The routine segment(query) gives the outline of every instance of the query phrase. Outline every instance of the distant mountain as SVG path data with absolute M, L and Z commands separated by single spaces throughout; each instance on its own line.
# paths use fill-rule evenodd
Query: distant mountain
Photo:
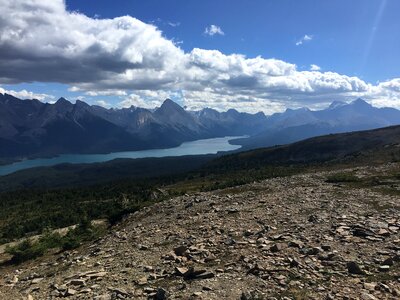
M 0 94 L 0 163 L 17 159 L 50 156 L 66 153 L 99 153 L 172 147 L 191 140 L 224 136 L 249 135 L 251 138 L 236 140 L 236 143 L 243 145 L 247 149 L 292 143 L 300 140 L 319 135 L 377 128 L 400 124 L 400 111 L 392 108 L 375 108 L 360 98 L 348 104 L 336 101 L 325 110 L 313 111 L 307 108 L 291 109 L 267 117 L 261 112 L 256 114 L 242 113 L 232 109 L 225 112 L 219 112 L 210 108 L 206 108 L 199 111 L 188 111 L 167 98 L 159 108 L 152 110 L 136 107 L 117 109 L 108 109 L 98 106 L 91 106 L 79 100 L 74 104 L 61 97 L 55 104 L 43 103 L 37 100 L 22 100 L 7 94 Z
M 400 111 L 393 108 L 376 108 L 361 99 L 358 99 L 348 104 L 337 101 L 333 102 L 327 109 L 315 111 L 312 111 L 306 108 L 297 109 L 297 110 L 288 109 L 284 112 L 275 114 L 267 118 L 265 130 L 247 139 L 242 139 L 232 142 L 242 145 L 248 149 L 287 144 L 308 138 L 322 135 L 372 129 L 396 125 L 400 124 Z
M 55 104 L 46 104 L 33 100 L 21 100 L 8 95 L 0 96 L 0 116 L 7 115 L 7 118 L 2 118 L 2 123 L 0 129 L 0 157 L 17 157 L 34 155 L 43 156 L 61 153 L 90 153 L 97 152 L 100 148 L 100 152 L 112 151 L 116 149 L 128 149 L 136 146 L 130 134 L 118 126 L 92 113 L 90 106 L 78 100 L 74 105 L 61 97 Z
M 91 106 L 79 100 L 74 104 L 61 97 L 55 104 L 43 103 L 37 100 L 22 100 L 7 94 L 0 94 L 0 158 L 5 161 L 27 157 L 37 157 L 50 156 L 65 153 L 101 153 L 118 151 L 137 150 L 178 146 L 183 142 L 203 138 L 209 138 L 227 135 L 254 134 L 261 131 L 266 120 L 265 114 L 246 114 L 231 110 L 225 113 L 213 112 L 213 118 L 209 118 L 206 110 L 198 112 L 188 112 L 170 99 L 165 100 L 161 106 L 153 111 L 137 107 L 118 109 L 108 109 L 98 106 Z
M 206 108 L 202 110 L 192 113 L 198 120 L 208 131 L 213 132 L 218 135 L 239 135 L 254 134 L 260 132 L 265 129 L 267 117 L 261 112 L 254 114 L 245 113 L 241 113 L 233 109 L 221 113 L 217 111 L 210 108 Z
M 188 176 L 185 175 L 181 178 L 193 178 L 196 173 L 203 178 L 210 175 L 214 178 L 216 174 L 227 174 L 228 181 L 237 170 L 240 174 L 249 169 L 252 175 L 262 168 L 293 166 L 299 163 L 302 167 L 325 164 L 346 164 L 350 166 L 400 161 L 400 126 L 389 127 L 365 131 L 327 135 L 308 139 L 287 145 L 263 148 L 225 155 L 221 154 L 190 156 L 131 159 L 119 159 L 103 163 L 83 164 L 62 164 L 55 166 L 34 168 L 23 170 L 4 176 L 0 176 L 0 193 L 7 190 L 38 188 L 74 187 L 127 179 L 147 179 L 163 176 L 173 176 L 177 174 L 192 171 Z M 273 175 L 278 177 L 279 172 L 276 168 Z

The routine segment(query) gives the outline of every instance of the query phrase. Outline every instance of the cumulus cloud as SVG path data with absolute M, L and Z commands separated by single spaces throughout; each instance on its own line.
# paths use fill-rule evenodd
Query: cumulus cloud
M 143 90 L 141 91 L 137 91 L 134 93 L 132 93 L 123 98 L 123 100 L 118 103 L 119 107 L 127 108 L 132 106 L 136 107 L 149 108 L 149 109 L 161 106 L 162 102 L 167 98 L 171 98 L 177 100 L 182 98 L 182 93 L 178 91 L 174 91 L 152 90 Z
M 362 96 L 366 99 L 372 104 L 379 107 L 394 107 L 400 109 L 400 78 L 396 78 L 383 82 L 381 82 L 377 85 L 371 87 L 370 91 Z
M 305 35 L 294 44 L 297 46 L 302 45 L 304 43 L 312 40 L 313 38 L 313 36 L 311 35 L 307 35 L 307 34 Z
M 319 107 L 333 100 L 347 101 L 362 96 L 372 103 L 387 104 L 397 107 L 400 97 L 400 79 L 393 79 L 373 85 L 358 78 L 333 72 L 323 72 L 315 65 L 310 65 L 310 71 L 299 71 L 295 64 L 272 58 L 250 57 L 240 54 L 225 54 L 220 51 L 195 48 L 189 52 L 185 52 L 172 41 L 165 38 L 157 27 L 129 16 L 124 16 L 111 19 L 91 18 L 80 13 L 68 11 L 63 0 L 0 0 L 1 11 L 0 20 L 0 83 L 43 82 L 57 82 L 70 84 L 70 91 L 83 93 L 91 97 L 115 96 L 121 99 L 118 105 L 122 107 L 137 106 L 150 107 L 159 106 L 166 97 L 177 97 L 190 109 L 197 109 L 207 106 L 223 110 L 231 107 L 246 111 L 260 111 L 271 112 L 299 106 Z M 210 25 L 207 32 L 212 35 L 224 33 L 217 25 Z M 312 39 L 312 35 L 306 35 L 298 41 L 299 45 Z
M 11 90 L 7 90 L 1 87 L 0 88 L 0 93 L 3 94 L 8 94 L 18 98 L 25 99 L 36 99 L 42 101 L 50 101 L 55 98 L 54 96 L 46 94 L 40 93 L 35 93 L 24 89 L 19 91 Z
M 96 91 L 86 91 L 85 94 L 89 96 L 126 96 L 127 94 L 127 92 L 123 90 L 100 90 Z M 79 91 L 79 89 L 75 89 L 72 91 Z
M 151 109 L 152 108 L 159 107 L 162 103 L 162 99 L 166 99 L 165 98 L 153 99 L 154 100 L 148 99 L 140 95 L 132 93 L 132 94 L 128 95 L 125 99 L 118 103 L 118 106 L 121 108 L 138 107 Z
M 313 71 L 320 71 L 321 69 L 318 65 L 312 64 L 310 66 L 310 70 Z
M 144 23 L 137 19 L 127 16 L 118 17 L 113 19 L 98 19 L 90 18 L 80 13 L 67 11 L 63 0 L 41 0 L 17 1 L 0 0 L 2 11 L 0 18 L 0 67 L 2 71 L 0 75 L 0 82 L 7 83 L 38 81 L 54 81 L 66 83 L 105 82 L 106 86 L 112 76 L 117 75 L 117 80 L 128 80 L 142 74 L 153 81 L 145 80 L 149 86 L 162 85 L 170 81 L 183 52 L 170 41 L 164 38 L 161 33 L 155 26 Z
M 111 106 L 112 105 L 104 100 L 97 100 L 95 103 L 95 104 L 105 108 L 110 108 Z
M 206 27 L 204 31 L 204 34 L 211 36 L 218 35 L 224 35 L 224 33 L 220 27 L 216 25 L 211 25 L 207 27 Z

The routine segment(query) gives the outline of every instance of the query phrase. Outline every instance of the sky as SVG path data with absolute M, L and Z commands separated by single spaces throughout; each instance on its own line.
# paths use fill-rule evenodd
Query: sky
M 290 108 L 307 107 L 314 109 L 324 108 L 332 101 L 350 101 L 360 97 L 377 106 L 400 107 L 400 0 L 337 0 L 333 1 L 307 0 L 207 0 L 199 1 L 177 0 L 86 0 L 0 0 L 0 92 L 6 92 L 21 98 L 34 98 L 51 103 L 63 96 L 72 101 L 80 99 L 92 104 L 116 108 L 133 106 L 152 107 L 159 106 L 165 98 L 170 98 L 189 109 L 195 110 L 207 107 L 223 110 L 234 108 L 240 111 L 274 113 Z

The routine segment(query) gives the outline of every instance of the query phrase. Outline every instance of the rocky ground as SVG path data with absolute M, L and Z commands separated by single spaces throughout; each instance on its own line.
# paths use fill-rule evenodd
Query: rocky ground
M 350 187 L 344 184 L 325 183 L 328 173 L 322 172 L 268 180 L 239 187 L 178 197 L 144 209 L 128 217 L 102 239 L 75 251 L 51 255 L 17 266 L 0 266 L 0 299 L 142 299 L 361 299 L 365 300 L 382 299 L 400 299 L 400 200 L 398 194 L 382 193 L 375 189 Z M 374 168 L 368 167 L 355 169 L 357 177 L 370 176 L 376 173 L 384 174 L 400 165 L 392 164 Z M 392 188 L 399 188 L 399 183 L 394 182 Z

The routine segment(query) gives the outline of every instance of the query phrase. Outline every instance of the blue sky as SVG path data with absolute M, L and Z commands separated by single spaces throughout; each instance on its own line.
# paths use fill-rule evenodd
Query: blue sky
M 164 99 L 157 98 L 167 96 L 193 109 L 209 106 L 219 109 L 234 107 L 240 110 L 274 112 L 290 107 L 308 106 L 314 108 L 322 107 L 334 100 L 350 100 L 361 95 L 375 105 L 400 107 L 400 54 L 400 0 L 364 0 L 306 1 L 284 0 L 277 1 L 257 0 L 171 1 L 155 0 L 137 1 L 117 0 L 109 1 L 103 0 L 89 1 L 67 0 L 65 4 L 60 0 L 54 0 L 55 5 L 49 0 L 37 1 L 37 6 L 31 10 L 53 9 L 52 15 L 59 15 L 61 19 L 74 18 L 74 14 L 88 17 L 92 28 L 88 31 L 86 21 L 82 17 L 73 24 L 56 23 L 67 36 L 68 43 L 60 41 L 55 37 L 42 38 L 53 25 L 43 13 L 43 22 L 48 28 L 26 19 L 28 29 L 38 36 L 38 43 L 53 45 L 59 51 L 53 53 L 47 48 L 37 49 L 37 54 L 28 56 L 18 45 L 27 45 L 25 38 L 15 42 L 15 56 L 21 55 L 20 60 L 40 62 L 48 56 L 46 63 L 30 70 L 17 64 L 15 72 L 10 72 L 0 79 L 0 87 L 7 91 L 25 91 L 46 99 L 66 96 L 72 100 L 77 97 L 83 98 L 90 103 L 110 106 L 133 105 L 154 106 Z M 105 29 L 100 20 L 111 19 L 116 27 L 120 16 L 131 16 L 128 21 L 139 19 L 145 26 L 135 24 L 117 41 L 118 49 L 107 48 L 113 41 L 113 32 Z M 154 67 L 152 63 L 138 67 L 132 63 L 132 56 L 139 55 L 151 61 L 154 57 L 161 53 L 159 59 L 163 65 Z M 27 8 L 18 3 L 14 6 L 4 3 L 17 20 Z M 68 58 L 73 63 L 80 62 L 82 73 L 77 65 L 65 74 L 53 70 L 68 66 Z M 168 73 L 156 83 L 150 79 L 164 71 Z M 98 57 L 88 57 L 87 53 L 99 47 Z M 0 43 L 0 54 L 10 50 L 10 46 Z M 95 39 L 91 45 L 83 44 L 82 39 L 89 39 L 94 35 Z M 102 74 L 97 77 L 80 75 L 90 71 Z M 70 48 L 83 50 L 71 58 Z M 121 55 L 127 59 L 116 59 L 108 61 L 111 50 L 114 58 Z M 143 50 L 136 39 L 144 39 L 146 46 Z M 255 62 L 248 60 L 259 56 L 263 60 Z M 9 61 L 0 67 L 14 67 Z M 177 49 L 172 49 L 166 42 L 171 42 Z M 149 54 L 149 47 L 159 49 Z M 54 65 L 43 66 L 54 59 Z M 178 70 L 184 64 L 186 71 Z M 133 75 L 125 72 L 134 69 Z M 141 27 L 136 34 L 135 26 Z M 71 35 L 82 31 L 82 35 Z M 216 49 L 218 53 L 207 51 Z M 113 80 L 120 75 L 121 80 Z M 105 51 L 107 58 L 102 59 Z M 241 58 L 232 54 L 240 54 Z
M 218 0 L 192 1 L 176 0 L 172 1 L 154 0 L 138 1 L 116 0 L 96 0 L 94 6 L 93 1 L 68 0 L 67 4 L 69 9 L 78 10 L 90 16 L 98 16 L 102 18 L 111 18 L 128 14 L 148 23 L 158 25 L 167 38 L 184 42 L 179 46 L 188 52 L 197 47 L 207 49 L 217 49 L 224 53 L 243 53 L 250 57 L 258 56 L 279 58 L 307 69 L 310 64 L 316 64 L 324 69 L 355 76 L 373 82 L 399 76 L 400 64 L 400 1 L 367 0 L 303 1 L 291 0 L 268 1 L 264 0 Z M 224 35 L 211 38 L 203 34 L 205 27 L 215 23 L 223 29 Z M 313 40 L 299 47 L 294 44 L 306 34 L 313 35 Z M 180 24 L 174 28 L 167 23 Z M 383 13 L 379 13 L 383 6 Z

